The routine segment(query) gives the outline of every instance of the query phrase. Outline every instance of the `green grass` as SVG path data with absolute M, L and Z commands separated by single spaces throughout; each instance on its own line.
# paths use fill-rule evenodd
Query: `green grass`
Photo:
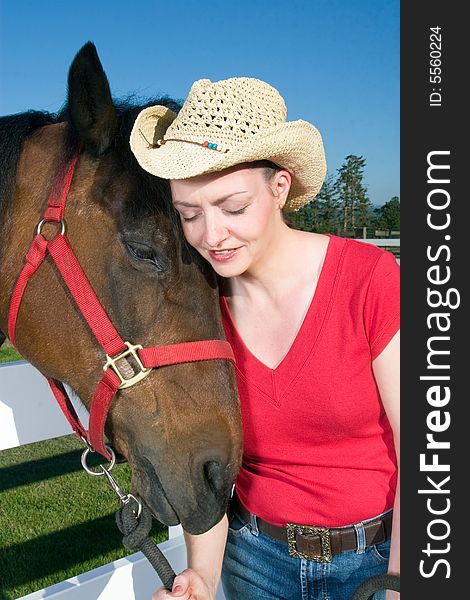
M 114 523 L 114 514 L 119 506 L 118 499 L 102 478 L 88 476 L 80 466 L 80 455 L 84 446 L 72 435 L 7 450 L 0 452 L 0 600 L 12 600 L 132 553 L 122 546 L 122 536 Z M 114 466 L 113 474 L 124 490 L 130 490 L 130 470 L 127 464 Z M 157 543 L 167 538 L 167 529 L 160 524 L 155 522 L 151 536 Z
M 9 340 L 5 340 L 4 344 L 0 348 L 0 363 L 12 362 L 17 361 L 22 359 L 21 355 L 14 349 Z

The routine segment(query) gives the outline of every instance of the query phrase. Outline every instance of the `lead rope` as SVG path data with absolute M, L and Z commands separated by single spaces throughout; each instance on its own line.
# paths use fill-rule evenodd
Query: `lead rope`
M 111 488 L 118 497 L 122 504 L 116 513 L 115 518 L 117 526 L 123 535 L 123 545 L 130 550 L 139 550 L 144 554 L 160 578 L 166 590 L 171 591 L 176 575 L 168 561 L 155 543 L 149 536 L 152 525 L 152 516 L 148 508 L 137 498 L 130 493 L 126 494 L 113 477 L 110 472 L 114 466 L 116 457 L 114 451 L 111 447 L 105 446 L 111 457 L 110 466 L 99 465 L 99 470 L 92 470 L 87 463 L 87 455 L 94 451 L 84 437 L 82 439 L 86 446 L 82 454 L 81 462 L 84 469 L 90 476 L 105 476 Z
M 396 575 L 384 574 L 371 577 L 359 586 L 359 587 L 354 593 L 351 600 L 369 600 L 375 592 L 385 590 L 400 592 L 400 578 Z
M 168 561 L 154 541 L 149 538 L 149 534 L 152 526 L 152 516 L 148 508 L 142 505 L 133 498 L 130 501 L 120 507 L 116 513 L 115 517 L 117 526 L 123 535 L 123 545 L 130 550 L 140 550 L 146 557 L 159 576 L 166 590 L 171 591 L 176 575 Z M 140 517 L 137 516 L 140 505 L 141 508 Z

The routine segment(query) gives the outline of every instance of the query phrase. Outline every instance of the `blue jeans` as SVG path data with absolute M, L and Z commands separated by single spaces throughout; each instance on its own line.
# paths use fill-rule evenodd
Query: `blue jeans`
M 386 573 L 389 559 L 390 541 L 363 549 L 363 547 L 333 556 L 332 563 L 320 563 L 315 561 L 289 556 L 287 545 L 257 530 L 256 516 L 251 523 L 246 523 L 237 513 L 232 513 L 229 520 L 230 524 L 222 571 L 222 582 L 226 600 L 349 600 L 361 583 L 372 576 Z M 374 600 L 385 600 L 385 591 L 374 594 Z M 357 535 L 361 547 L 362 534 L 360 528 Z

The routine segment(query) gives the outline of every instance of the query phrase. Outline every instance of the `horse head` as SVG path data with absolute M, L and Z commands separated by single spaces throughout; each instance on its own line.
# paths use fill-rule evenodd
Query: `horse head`
M 78 52 L 69 70 L 67 107 L 56 118 L 30 113 L 1 119 L 0 128 L 4 141 L 0 147 L 5 178 L 0 223 L 0 329 L 6 331 L 11 297 L 36 226 L 42 217 L 53 179 L 66 158 L 80 150 L 67 202 L 65 217 L 68 239 L 103 308 L 122 338 L 145 347 L 223 338 L 215 276 L 202 258 L 185 243 L 179 221 L 172 207 L 169 184 L 142 171 L 131 153 L 128 140 L 133 121 L 143 106 L 112 102 L 108 81 L 93 44 L 88 43 Z M 113 446 L 131 463 L 133 492 L 140 496 L 158 519 L 169 526 L 180 522 L 189 533 L 204 533 L 222 517 L 241 459 L 241 422 L 233 365 L 221 359 L 164 366 L 151 372 L 147 378 L 119 392 L 111 405 L 106 424 L 106 433 Z M 88 409 L 106 357 L 76 306 L 53 261 L 48 256 L 29 283 L 17 318 L 16 341 L 19 352 L 45 375 L 68 384 Z M 52 223 L 44 224 L 44 236 L 57 234 Z M 167 98 L 156 101 L 177 110 L 179 105 Z

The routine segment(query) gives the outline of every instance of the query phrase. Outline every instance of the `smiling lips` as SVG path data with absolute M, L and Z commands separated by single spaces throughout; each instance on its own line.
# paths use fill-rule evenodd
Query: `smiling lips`
M 208 251 L 209 255 L 214 261 L 221 262 L 226 262 L 232 259 L 237 255 L 240 248 L 233 248 L 229 249 L 226 249 L 214 251 L 213 249 Z

